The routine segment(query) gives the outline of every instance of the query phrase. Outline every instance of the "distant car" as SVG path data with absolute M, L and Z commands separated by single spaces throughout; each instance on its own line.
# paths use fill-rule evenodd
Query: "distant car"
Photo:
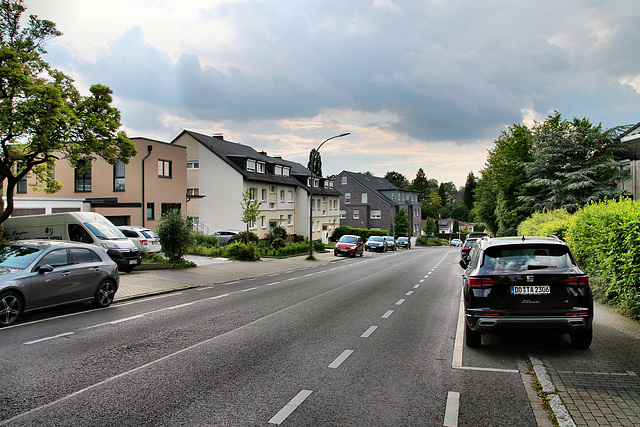
M 569 334 L 572 344 L 580 349 L 590 347 L 592 339 L 593 303 L 588 276 L 580 269 L 566 244 L 555 237 L 485 238 L 477 241 L 470 258 L 460 260 L 460 264 L 465 270 L 463 276 L 463 291 L 465 314 L 465 341 L 467 346 L 473 347 L 481 345 L 481 335 L 487 333 L 496 333 L 508 330 L 534 329 Z
M 241 231 L 237 230 L 221 230 L 214 233 L 214 234 L 218 239 L 220 245 L 225 245 L 229 244 L 230 239 L 235 235 L 241 233 Z
M 360 236 L 352 235 L 343 235 L 336 244 L 334 248 L 334 256 L 342 255 L 346 255 L 354 257 L 358 256 L 363 256 L 364 248 L 363 240 Z
M 395 241 L 393 237 L 394 236 L 384 236 L 384 238 L 387 244 L 387 249 L 390 250 L 395 251 L 397 248 Z
M 117 228 L 127 237 L 132 240 L 141 253 L 155 253 L 161 251 L 161 246 L 157 237 L 153 231 L 145 227 L 137 226 L 118 226 Z
M 87 244 L 46 240 L 20 240 L 0 244 L 0 327 L 14 325 L 23 313 L 41 309 L 51 308 L 67 304 L 91 300 L 96 307 L 107 307 L 112 303 L 119 286 L 118 266 L 101 247 Z
M 371 251 L 384 252 L 387 250 L 387 244 L 385 240 L 382 236 L 370 236 L 365 245 L 365 250 Z
M 476 238 L 467 238 L 465 242 L 463 244 L 461 248 L 461 258 L 464 258 L 468 257 L 470 252 L 477 240 Z
M 463 243 L 461 239 L 452 239 L 450 242 L 450 246 L 461 247 Z
M 399 237 L 396 241 L 397 248 L 398 247 L 402 247 L 406 249 L 411 249 L 411 240 L 407 237 Z

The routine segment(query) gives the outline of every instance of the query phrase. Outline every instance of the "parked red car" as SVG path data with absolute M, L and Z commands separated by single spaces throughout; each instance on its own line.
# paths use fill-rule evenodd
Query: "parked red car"
M 358 256 L 363 256 L 364 248 L 363 240 L 360 236 L 352 235 L 343 235 L 336 244 L 334 248 L 334 256 L 343 255 L 348 255 L 354 257 Z

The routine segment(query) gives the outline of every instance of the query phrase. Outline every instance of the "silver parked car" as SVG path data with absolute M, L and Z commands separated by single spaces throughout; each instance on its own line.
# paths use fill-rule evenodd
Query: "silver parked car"
M 141 253 L 155 253 L 161 251 L 161 246 L 155 233 L 151 230 L 145 227 L 139 226 L 118 226 L 117 228 L 136 245 Z
M 221 230 L 214 233 L 214 234 L 218 239 L 219 244 L 222 245 L 227 245 L 232 237 L 242 232 L 238 230 Z
M 119 286 L 118 266 L 103 249 L 94 245 L 46 240 L 20 240 L 0 244 L 0 327 L 14 324 L 24 312 L 55 307 L 66 304 L 90 301 L 97 307 L 107 307 L 112 303 Z

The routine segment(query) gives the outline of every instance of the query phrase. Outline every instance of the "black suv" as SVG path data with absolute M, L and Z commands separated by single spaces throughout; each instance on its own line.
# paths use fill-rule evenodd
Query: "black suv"
M 464 269 L 463 284 L 465 315 L 465 344 L 470 347 L 480 346 L 482 333 L 494 333 L 511 329 L 538 329 L 569 333 L 573 345 L 580 348 L 588 348 L 592 341 L 593 302 L 587 274 L 580 269 L 566 244 L 555 237 L 523 237 L 513 238 L 484 238 L 476 242 L 469 255 L 459 262 Z

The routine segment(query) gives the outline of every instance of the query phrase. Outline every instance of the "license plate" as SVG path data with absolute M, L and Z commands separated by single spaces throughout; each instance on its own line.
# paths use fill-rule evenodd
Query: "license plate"
M 342 252 L 346 252 L 349 250 L 347 249 L 341 248 L 340 251 Z
M 137 265 L 137 260 L 130 260 L 129 263 L 131 265 Z
M 550 295 L 550 286 L 511 286 L 511 295 Z

